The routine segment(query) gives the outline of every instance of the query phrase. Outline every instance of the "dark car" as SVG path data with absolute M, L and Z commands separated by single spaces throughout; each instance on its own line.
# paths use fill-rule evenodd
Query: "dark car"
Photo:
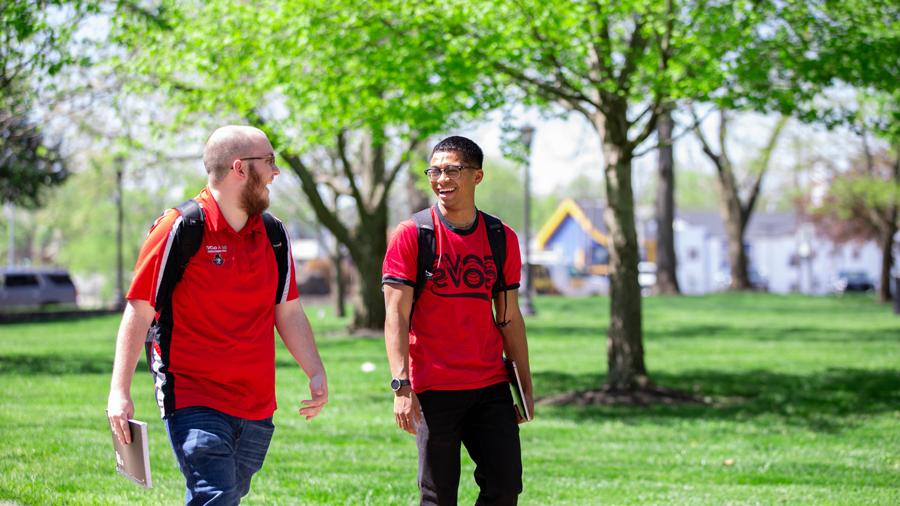
M 868 292 L 875 290 L 874 282 L 869 278 L 868 274 L 862 271 L 840 271 L 833 283 L 833 288 L 836 293 L 856 292 Z
M 30 268 L 7 268 L 0 271 L 0 309 L 6 309 L 36 307 L 46 307 L 54 305 L 61 305 L 74 306 L 77 298 L 77 291 L 67 271 L 63 269 L 47 268 L 36 269 Z

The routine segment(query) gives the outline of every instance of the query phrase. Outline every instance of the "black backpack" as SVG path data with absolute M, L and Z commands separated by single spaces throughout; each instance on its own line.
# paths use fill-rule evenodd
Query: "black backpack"
M 167 263 L 170 263 L 160 275 L 161 279 L 157 292 L 155 309 L 159 315 L 154 321 L 147 334 L 146 345 L 148 365 L 151 365 L 151 347 L 153 342 L 159 338 L 161 327 L 167 327 L 170 333 L 173 324 L 172 297 L 176 285 L 181 279 L 190 260 L 198 250 L 203 239 L 205 218 L 201 207 L 193 198 L 176 207 L 181 216 L 182 224 L 176 231 Z M 278 268 L 278 284 L 274 299 L 275 303 L 279 302 L 287 281 L 288 242 L 285 230 L 281 221 L 265 211 L 262 216 L 268 238 L 274 251 Z
M 412 307 L 410 313 L 411 320 L 416 301 L 419 297 L 428 279 L 432 277 L 432 271 L 436 254 L 436 244 L 432 214 L 432 208 L 427 208 L 414 214 L 412 218 L 417 228 L 418 253 L 417 258 L 417 270 Z M 494 295 L 507 290 L 507 286 L 503 269 L 506 257 L 506 235 L 503 224 L 499 218 L 479 210 L 478 212 L 487 228 L 487 234 L 497 276 L 492 289 Z M 505 318 L 499 321 L 495 320 L 495 324 L 502 327 L 508 324 Z

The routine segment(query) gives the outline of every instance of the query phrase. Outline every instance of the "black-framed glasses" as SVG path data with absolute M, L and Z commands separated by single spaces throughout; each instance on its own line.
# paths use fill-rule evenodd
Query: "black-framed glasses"
M 251 160 L 264 160 L 267 165 L 274 169 L 277 169 L 277 166 L 275 162 L 275 155 L 266 155 L 268 156 L 252 157 L 243 157 L 237 158 L 242 161 Z
M 433 166 L 425 170 L 424 173 L 431 181 L 436 181 L 441 178 L 441 174 L 445 174 L 449 179 L 454 180 L 459 178 L 462 170 L 465 169 L 473 169 L 477 170 L 481 168 L 479 167 L 460 165 L 446 165 L 444 168 Z

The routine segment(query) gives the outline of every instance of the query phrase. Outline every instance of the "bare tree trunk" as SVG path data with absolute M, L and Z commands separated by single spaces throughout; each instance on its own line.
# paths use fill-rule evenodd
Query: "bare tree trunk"
M 878 242 L 882 248 L 882 255 L 880 281 L 879 296 L 881 302 L 886 303 L 891 301 L 891 273 L 893 265 L 893 236 L 897 233 L 896 218 L 893 222 L 888 224 L 882 236 Z
M 723 188 L 720 192 L 720 206 L 727 238 L 731 280 L 728 290 L 749 290 L 751 287 L 748 274 L 746 253 L 744 247 L 744 238 L 745 230 L 743 210 L 736 189 L 732 190 Z
M 656 206 L 657 240 L 657 263 L 656 292 L 662 294 L 680 294 L 677 278 L 677 262 L 674 241 L 673 223 L 674 219 L 674 194 L 675 186 L 673 144 L 672 136 L 674 124 L 671 113 L 671 107 L 666 107 L 659 117 L 657 127 L 659 147 L 658 152 L 658 182 Z
M 608 332 L 608 372 L 606 388 L 613 391 L 631 391 L 649 385 L 649 380 L 645 367 L 642 341 L 641 298 L 637 267 L 639 256 L 634 216 L 634 207 L 631 177 L 631 151 L 627 148 L 604 141 L 605 175 L 608 204 L 604 217 L 610 234 L 610 322 Z

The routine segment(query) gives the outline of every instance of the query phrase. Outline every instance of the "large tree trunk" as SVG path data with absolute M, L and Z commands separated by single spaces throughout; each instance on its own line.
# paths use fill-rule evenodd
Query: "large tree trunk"
M 631 152 L 628 148 L 604 141 L 605 176 L 608 204 L 604 216 L 611 240 L 609 244 L 610 260 L 610 322 L 608 332 L 608 372 L 606 388 L 613 391 L 631 391 L 648 385 L 649 381 L 645 367 L 642 341 L 641 298 L 637 267 L 639 255 L 634 216 L 634 207 L 631 177 Z
M 352 258 L 356 267 L 359 283 L 357 293 L 354 299 L 354 313 L 351 328 L 358 330 L 362 329 L 383 330 L 385 311 L 381 280 L 381 271 L 382 263 L 387 247 L 387 232 L 388 210 L 385 202 L 370 214 L 360 224 L 354 232 L 355 241 L 358 247 L 350 249 Z
M 657 263 L 656 292 L 662 294 L 680 294 L 676 273 L 677 263 L 674 242 L 673 222 L 674 218 L 674 192 L 675 186 L 673 144 L 672 135 L 674 124 L 671 114 L 671 108 L 667 107 L 659 116 L 657 128 L 659 146 L 658 153 L 658 184 L 656 205 L 657 241 Z

